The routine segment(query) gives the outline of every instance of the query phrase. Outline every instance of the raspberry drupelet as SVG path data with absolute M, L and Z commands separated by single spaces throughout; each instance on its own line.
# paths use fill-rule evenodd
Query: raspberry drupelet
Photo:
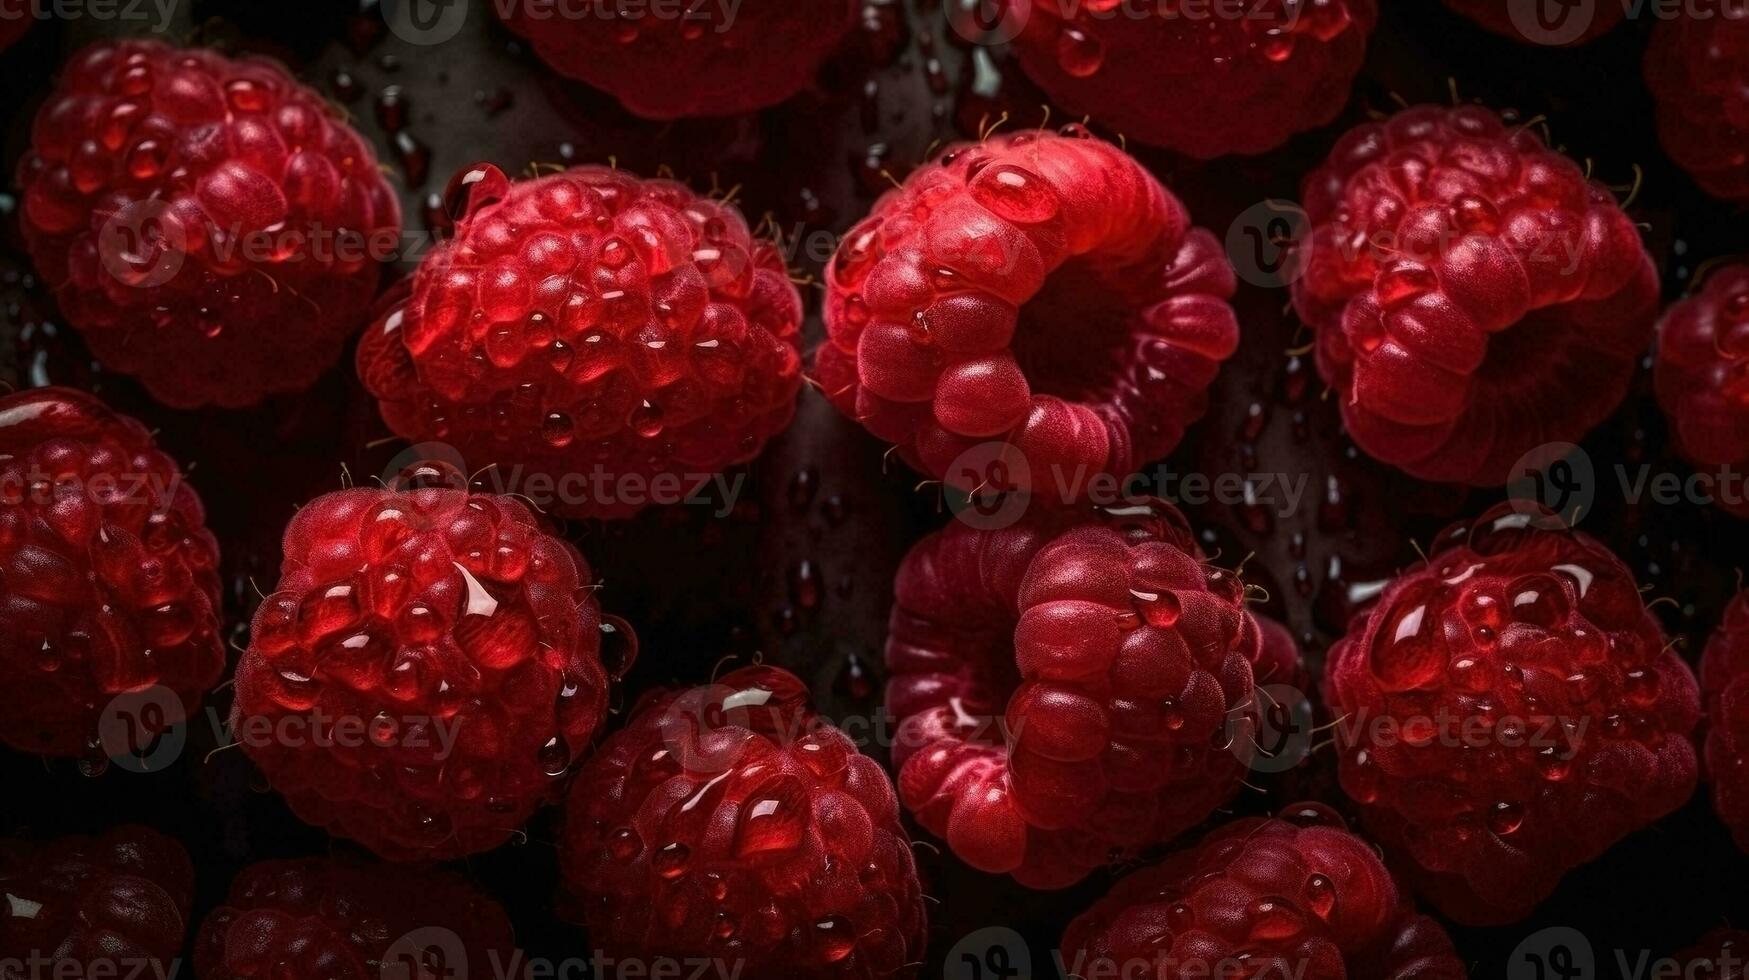
M 1464 980 L 1468 974 L 1441 925 L 1416 912 L 1368 843 L 1348 831 L 1339 818 L 1319 804 L 1302 804 L 1279 819 L 1249 818 L 1226 824 L 1193 845 L 1119 881 L 1106 896 L 1070 924 L 1062 942 L 1063 963 L 1073 976 L 1120 976 L 1142 980 L 1192 980 L 1210 976 L 1293 977 L 1314 980 Z
M 1630 570 L 1601 544 L 1579 533 L 1544 527 L 1551 518 L 1502 507 L 1442 535 L 1424 565 L 1398 576 L 1329 652 L 1324 691 L 1336 715 L 1342 789 L 1361 807 L 1365 827 L 1410 874 L 1418 890 L 1444 913 L 1465 924 L 1503 924 L 1521 920 L 1555 889 L 1563 875 L 1687 802 L 1696 787 L 1697 759 L 1691 736 L 1701 713 L 1696 681 L 1647 609 Z
M 1658 18 L 1644 60 L 1645 80 L 1655 99 L 1659 141 L 1671 158 L 1692 176 L 1707 194 L 1738 203 L 1749 202 L 1749 97 L 1740 81 L 1749 69 L 1749 12 L 1737 3 L 1702 2 L 1680 16 Z
M 643 180 L 608 167 L 584 166 L 512 184 L 495 166 L 483 165 L 461 172 L 452 184 L 460 214 L 453 238 L 434 249 L 359 345 L 358 371 L 390 428 L 409 439 L 448 442 L 475 468 L 491 464 L 526 476 L 514 489 L 548 510 L 572 517 L 626 517 L 636 512 L 667 483 L 677 496 L 692 490 L 686 479 L 749 461 L 792 419 L 801 382 L 801 300 L 775 244 L 755 237 L 733 205 L 697 195 L 673 180 Z
M 1241 16 L 1197 14 L 1174 4 L 1142 5 L 1141 12 L 1116 0 L 1009 0 L 1008 18 L 1026 17 L 1014 44 L 1022 68 L 1053 100 L 1075 116 L 1087 115 L 1127 138 L 1204 159 L 1235 153 L 1256 154 L 1275 148 L 1296 133 L 1326 124 L 1342 110 L 1364 58 L 1367 40 L 1378 20 L 1377 0 L 1246 0 Z
M 1181 514 L 1157 502 L 1140 512 L 1063 528 L 1075 520 L 1030 521 L 990 532 L 956 522 L 913 547 L 898 572 L 887 647 L 888 709 L 899 722 L 894 754 L 901 799 L 920 823 L 969 865 L 1038 888 L 1065 888 L 1101 867 L 1172 839 L 1201 822 L 1236 793 L 1256 744 L 1255 670 L 1264 656 L 1262 636 L 1235 575 L 1207 566 Z
M 1749 263 L 1734 261 L 1716 267 L 1696 292 L 1668 307 L 1659 323 L 1654 378 L 1657 399 L 1668 421 L 1670 439 L 1678 453 L 1699 468 L 1749 470 Z M 1722 483 L 1712 502 L 1738 517 L 1749 517 L 1749 501 L 1738 487 Z
M 196 711 L 204 695 L 224 673 L 226 658 L 221 632 L 218 543 L 206 526 L 202 500 L 140 422 L 114 412 L 91 395 L 65 388 L 42 388 L 0 397 L 0 686 L 9 692 L 10 705 L 0 715 L 0 740 L 21 751 L 100 760 L 105 753 L 139 747 Z M 142 728 L 128 733 L 130 746 L 106 744 L 102 727 L 106 709 L 124 694 L 181 705 L 173 711 L 124 710 Z
M 1727 605 L 1721 622 L 1709 638 L 1700 664 L 1699 675 L 1706 717 L 1704 753 L 1706 775 L 1711 784 L 1715 808 L 1742 850 L 1749 853 L 1749 592 L 1741 592 Z
M 891 782 L 883 770 L 811 707 L 806 687 L 792 674 L 770 666 L 740 668 L 705 687 L 649 694 L 584 767 L 569 792 L 560 849 L 564 881 L 596 947 L 614 958 L 722 957 L 757 977 L 878 978 L 915 975 L 926 941 L 921 887 Z
M 1206 408 L 1206 389 L 1239 342 L 1239 326 L 1229 302 L 1236 282 L 1219 243 L 1208 231 L 1192 227 L 1184 207 L 1132 157 L 1074 125 L 1063 133 L 1026 132 L 953 148 L 878 201 L 870 216 L 850 231 L 828 268 L 825 317 L 829 338 L 816 355 L 817 380 L 833 404 L 897 449 L 908 465 L 964 489 L 977 489 L 983 475 L 954 464 L 968 451 L 993 447 L 1008 471 L 1009 490 L 1077 493 L 1092 474 L 1126 475 L 1169 452 Z
M 1489 31 L 1518 41 L 1555 46 L 1584 45 L 1606 34 L 1625 20 L 1630 4 L 1616 0 L 1550 5 L 1512 0 L 1444 0 L 1446 6 Z M 1545 11 L 1557 12 L 1558 16 L 1549 20 Z
M 1620 404 L 1650 338 L 1659 298 L 1658 275 L 1633 223 L 1604 186 L 1589 180 L 1575 162 L 1549 149 L 1529 126 L 1508 124 L 1484 107 L 1416 107 L 1348 132 L 1303 186 L 1311 236 L 1297 251 L 1304 270 L 1292 289 L 1299 316 L 1315 330 L 1318 368 L 1339 399 L 1344 422 L 1361 450 L 1420 479 L 1483 486 L 1506 483 L 1516 460 L 1545 444 L 1578 440 Z
M 233 60 L 203 49 L 178 49 L 156 41 L 101 42 L 75 55 L 35 122 L 30 149 L 19 164 L 23 232 L 34 264 L 91 350 L 109 369 L 137 376 L 157 400 L 174 407 L 251 405 L 271 394 L 305 389 L 337 360 L 345 341 L 366 322 L 380 278 L 379 253 L 399 248 L 400 207 L 371 149 L 318 94 L 296 82 L 279 64 L 257 58 Z
M 513 836 L 539 806 L 557 797 L 562 778 L 589 747 L 605 719 L 609 679 L 600 659 L 601 617 L 588 567 L 569 542 L 546 532 L 518 499 L 440 487 L 413 489 L 357 489 L 328 494 L 301 508 L 285 531 L 282 580 L 255 615 L 251 642 L 237 669 L 232 724 L 245 751 L 303 820 L 354 840 L 393 860 L 444 860 L 491 849 Z

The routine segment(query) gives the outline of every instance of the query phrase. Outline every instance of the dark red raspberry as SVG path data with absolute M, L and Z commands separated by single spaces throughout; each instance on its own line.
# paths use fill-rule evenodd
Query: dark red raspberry
M 1205 389 L 1239 342 L 1238 324 L 1229 303 L 1235 278 L 1214 236 L 1190 225 L 1185 209 L 1139 162 L 1076 126 L 1059 135 L 1031 131 L 954 148 L 878 201 L 870 217 L 851 230 L 829 267 L 825 316 L 830 339 L 817 353 L 818 380 L 834 405 L 889 442 L 911 466 L 968 490 L 989 482 L 986 465 L 966 466 L 961 454 L 986 444 L 1005 458 L 1007 489 L 1077 493 L 1088 477 L 1104 473 L 1122 476 L 1170 451 L 1206 407 Z
M 508 976 L 520 959 L 511 924 L 503 909 L 460 877 L 441 871 L 367 865 L 326 859 L 261 862 L 247 868 L 233 881 L 226 903 L 206 916 L 196 939 L 194 963 L 197 980 L 277 980 L 294 977 L 327 980 L 375 980 L 392 977 Z
M 608 679 L 599 657 L 601 615 L 585 561 L 568 542 L 543 530 L 522 502 L 506 497 L 432 488 L 407 491 L 357 489 L 325 495 L 300 510 L 285 531 L 281 584 L 255 615 L 251 643 L 237 668 L 233 725 L 246 751 L 303 820 L 356 840 L 389 859 L 447 859 L 490 849 L 511 837 L 540 805 L 556 797 L 562 778 L 588 747 L 605 719 Z
M 1709 195 L 1737 202 L 1749 202 L 1749 95 L 1741 81 L 1749 69 L 1749 11 L 1740 3 L 1710 3 L 1701 0 L 1684 15 L 1658 19 L 1645 55 L 1645 78 L 1655 100 L 1659 138 L 1666 151 Z
M 1301 319 L 1316 329 L 1318 368 L 1340 397 L 1343 418 L 1356 443 L 1371 455 L 1424 480 L 1485 485 L 1505 483 L 1517 459 L 1543 444 L 1577 440 L 1618 406 L 1650 338 L 1659 296 L 1657 273 L 1635 226 L 1609 193 L 1569 159 L 1548 149 L 1531 127 L 1509 125 L 1481 106 L 1407 108 L 1384 122 L 1364 124 L 1342 137 L 1325 166 L 1305 179 L 1304 196 L 1313 234 L 1300 253 L 1305 272 L 1293 287 Z
M 113 412 L 92 396 L 65 388 L 43 388 L 0 397 L 0 687 L 8 691 L 8 706 L 0 714 L 0 740 L 22 751 L 102 760 L 106 752 L 135 748 L 192 714 L 225 669 L 226 655 L 220 632 L 219 550 L 198 496 L 140 422 Z M 107 708 L 128 693 L 150 700 L 111 717 L 139 724 L 137 731 L 100 732 Z M 108 744 L 110 734 L 125 736 L 128 746 Z
M 121 827 L 95 838 L 70 837 L 35 846 L 18 841 L 0 841 L 0 963 L 0 980 L 32 980 L 43 977 L 94 977 L 172 976 L 185 938 L 195 873 L 181 844 L 145 827 Z
M 35 22 L 34 10 L 28 7 L 20 0 L 13 0 L 8 3 L 0 3 L 0 51 L 8 48 L 22 38 L 28 32 Z
M 36 117 L 31 149 L 19 166 L 24 233 L 33 261 L 96 356 L 111 369 L 138 376 L 157 399 L 175 407 L 250 405 L 273 393 L 302 390 L 336 361 L 346 340 L 366 319 L 379 279 L 380 251 L 398 247 L 399 205 L 370 148 L 320 95 L 298 83 L 279 64 L 256 58 L 232 60 L 203 49 L 177 49 L 153 40 L 94 44 L 73 58 L 55 91 Z
M 1695 293 L 1669 307 L 1659 324 L 1654 376 L 1657 399 L 1669 422 L 1669 432 L 1676 451 L 1699 468 L 1727 468 L 1749 475 L 1749 263 L 1736 261 L 1718 266 Z M 1740 517 L 1749 517 L 1749 502 L 1740 483 L 1734 487 L 1721 484 L 1714 496 L 1717 505 Z
M 1675 957 L 1674 961 L 1682 966 L 1681 976 L 1687 980 L 1746 980 L 1749 976 L 1749 933 L 1739 929 L 1719 928 L 1704 936 L 1695 946 Z
M 1553 891 L 1566 871 L 1597 858 L 1624 836 L 1661 818 L 1687 801 L 1695 789 L 1698 759 L 1690 737 L 1700 715 L 1696 681 L 1645 606 L 1630 570 L 1603 545 L 1579 533 L 1542 528 L 1543 518 L 1503 508 L 1445 533 L 1422 566 L 1398 576 L 1329 652 L 1325 691 L 1337 715 L 1342 787 L 1361 807 L 1368 831 L 1412 871 L 1417 888 L 1446 914 L 1466 924 L 1500 924 L 1520 920 Z
M 1233 574 L 1208 566 L 1179 512 L 1160 504 L 1152 513 L 1062 530 L 1030 522 L 991 532 L 955 523 L 914 546 L 898 573 L 887 648 L 889 709 L 900 722 L 895 752 L 901 798 L 923 827 L 944 838 L 957 856 L 979 870 L 1009 874 L 1032 888 L 1064 888 L 1104 865 L 1174 838 L 1204 820 L 1236 793 L 1255 742 L 1254 670 L 1263 655 L 1259 627 L 1245 608 L 1242 585 Z
M 650 10 L 631 15 L 609 0 L 585 1 L 575 17 L 556 13 L 566 7 L 533 0 L 519 0 L 499 10 L 510 28 L 527 39 L 537 55 L 556 71 L 613 94 L 630 112 L 652 119 L 741 114 L 782 102 L 804 88 L 856 23 L 859 0 L 740 0 L 739 4 L 709 0 L 678 4 L 666 15 Z
M 839 730 L 813 712 L 805 685 L 777 667 L 754 666 L 733 672 L 709 686 L 645 696 L 625 729 L 613 734 L 585 765 L 569 792 L 561 849 L 563 875 L 596 946 L 614 959 L 716 957 L 743 964 L 749 976 L 876 978 L 913 975 L 925 944 L 925 919 L 919 880 L 889 777 Z
M 1130 139 L 1205 159 L 1232 153 L 1256 154 L 1277 147 L 1294 134 L 1329 122 L 1345 105 L 1378 15 L 1376 0 L 1252 0 L 1197 10 L 1169 2 L 1136 4 L 1129 0 L 1009 0 L 1008 22 L 1025 24 L 1014 44 L 1025 72 L 1057 103 L 1076 116 L 1087 115 Z
M 408 292 L 368 333 L 358 351 L 358 370 L 392 430 L 411 439 L 450 442 L 473 464 L 521 468 L 524 484 L 509 488 L 569 516 L 623 517 L 639 511 L 666 479 L 680 495 L 694 488 L 684 477 L 750 461 L 792 419 L 801 382 L 800 343 L 801 301 L 776 246 L 752 235 L 738 209 L 667 180 L 643 180 L 607 167 L 587 166 L 513 184 L 495 167 L 484 165 L 459 174 L 451 187 L 468 196 L 453 238 L 424 257 Z
M 1121 976 L 1138 980 L 1186 980 L 1216 976 L 1293 977 L 1310 980 L 1465 980 L 1468 974 L 1442 927 L 1417 913 L 1367 842 L 1352 834 L 1326 808 L 1313 804 L 1298 806 L 1296 820 L 1251 818 L 1228 823 L 1194 845 L 1119 881 L 1110 893 L 1071 923 L 1063 939 L 1063 963 L 1076 976 Z
M 1544 3 L 1540 0 L 1444 0 L 1447 7 L 1494 33 L 1517 40 L 1546 45 L 1564 46 L 1585 44 L 1609 32 L 1624 20 L 1631 3 L 1620 0 L 1561 0 L 1555 3 Z
M 1749 592 L 1742 592 L 1729 603 L 1718 626 L 1709 639 L 1700 666 L 1700 681 L 1707 721 L 1704 751 L 1706 772 L 1713 789 L 1715 807 L 1723 821 L 1730 827 L 1739 847 L 1749 853 Z

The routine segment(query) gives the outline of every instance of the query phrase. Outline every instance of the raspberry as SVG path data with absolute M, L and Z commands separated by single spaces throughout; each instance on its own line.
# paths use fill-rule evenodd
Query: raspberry
M 908 974 L 924 952 L 925 922 L 920 885 L 890 779 L 841 732 L 813 713 L 803 682 L 781 669 L 756 665 L 733 672 L 709 686 L 647 696 L 624 729 L 611 736 L 585 765 L 569 793 L 561 845 L 562 873 L 596 946 L 612 958 L 718 958 L 743 964 L 748 975 L 874 978 Z
M 1739 929 L 1720 928 L 1709 933 L 1690 949 L 1676 956 L 1674 961 L 1682 966 L 1681 976 L 1695 980 L 1744 980 L 1749 977 L 1749 933 Z
M 0 931 L 0 980 L 23 980 L 43 976 L 115 977 L 172 975 L 183 943 L 194 881 L 194 871 L 181 844 L 145 827 L 119 827 L 98 838 L 69 837 L 35 847 L 15 840 L 0 843 Z M 33 967 L 33 959 L 46 958 L 49 965 Z
M 914 546 L 899 570 L 887 649 L 889 709 L 900 722 L 895 752 L 901 798 L 923 827 L 940 836 L 965 863 L 1036 888 L 1065 888 L 1098 867 L 1175 837 L 1202 821 L 1237 792 L 1255 727 L 1254 670 L 1263 655 L 1262 639 L 1235 575 L 1207 566 L 1179 512 L 1159 503 L 1151 514 L 1059 530 L 1034 521 L 991 532 L 956 523 Z
M 1180 11 L 1175 4 L 1120 6 L 1119 0 L 1010 0 L 1021 11 L 1031 11 L 1014 43 L 1023 69 L 1057 103 L 1076 116 L 1085 114 L 1135 140 L 1205 160 L 1231 153 L 1256 154 L 1277 147 L 1294 134 L 1326 124 L 1342 110 L 1364 58 L 1368 36 L 1378 22 L 1377 0 L 1247 0 L 1241 8 L 1216 13 Z
M 991 480 L 954 462 L 969 450 L 992 443 L 1008 471 L 1003 489 L 1067 488 L 1099 473 L 1123 476 L 1170 451 L 1206 407 L 1206 388 L 1239 342 L 1238 324 L 1228 301 L 1236 288 L 1233 274 L 1214 236 L 1190 225 L 1186 210 L 1136 160 L 1074 125 L 1059 135 L 1031 131 L 954 148 L 878 201 L 871 215 L 849 233 L 829 267 L 825 316 L 830 341 L 817 354 L 818 379 L 833 404 L 889 443 L 915 468 L 969 490 Z
M 1678 453 L 1699 467 L 1728 467 L 1749 470 L 1749 263 L 1737 261 L 1718 266 L 1695 294 L 1670 306 L 1658 326 L 1659 341 L 1654 373 L 1656 395 L 1669 423 L 1669 433 Z M 1739 493 L 1719 493 L 1714 500 L 1724 509 L 1740 517 L 1749 517 L 1749 502 Z
M 1749 853 L 1749 592 L 1742 592 L 1729 603 L 1718 626 L 1709 639 L 1700 665 L 1700 679 L 1707 719 L 1707 730 L 1704 746 L 1706 771 L 1712 784 L 1716 809 L 1735 837 L 1739 847 Z
M 195 941 L 194 963 L 197 980 L 276 980 L 283 977 L 306 977 L 327 980 L 377 980 L 381 977 L 502 975 L 520 960 L 510 922 L 502 908 L 461 878 L 441 871 L 377 866 L 324 859 L 261 862 L 245 869 L 233 882 L 226 903 L 205 917 Z
M 1550 894 L 1566 871 L 1599 857 L 1619 839 L 1682 806 L 1695 790 L 1697 764 L 1690 736 L 1700 715 L 1697 685 L 1687 665 L 1669 649 L 1628 568 L 1601 544 L 1581 534 L 1545 529 L 1535 516 L 1502 507 L 1445 533 L 1423 567 L 1397 577 L 1329 652 L 1325 691 L 1338 717 L 1341 786 L 1362 808 L 1366 827 L 1393 857 L 1412 869 L 1418 889 L 1447 915 L 1466 924 L 1503 924 L 1521 919 Z
M 1666 151 L 1709 195 L 1736 202 L 1749 202 L 1749 156 L 1744 149 L 1749 140 L 1749 97 L 1738 81 L 1749 67 L 1749 19 L 1740 3 L 1710 4 L 1703 1 L 1688 14 L 1658 19 L 1646 52 L 1644 67 L 1647 84 L 1654 97 L 1659 138 Z
M 691 2 L 677 15 L 615 13 L 606 0 L 584 5 L 581 18 L 537 14 L 540 3 L 526 0 L 498 8 L 510 29 L 528 40 L 537 55 L 557 72 L 610 93 L 634 114 L 651 119 L 743 114 L 782 102 L 803 89 L 856 23 L 858 0 L 815 0 L 806 4 L 787 0 L 743 0 L 739 3 Z
M 180 702 L 180 710 L 128 711 L 141 730 L 125 733 L 132 742 L 151 739 L 190 715 L 225 670 L 226 656 L 220 633 L 219 550 L 198 495 L 139 422 L 113 412 L 92 396 L 66 388 L 43 388 L 0 397 L 0 684 L 8 693 L 8 706 L 0 714 L 0 740 L 22 751 L 60 756 L 90 756 L 117 749 L 99 731 L 106 709 L 123 694 L 151 698 L 163 691 Z
M 160 402 L 176 407 L 250 405 L 273 393 L 302 390 L 335 362 L 346 339 L 365 321 L 381 273 L 368 251 L 399 240 L 399 206 L 370 148 L 317 93 L 298 84 L 280 65 L 260 59 L 231 60 L 206 50 L 173 48 L 154 40 L 96 44 L 75 56 L 56 90 L 36 117 L 31 148 L 19 166 L 24 233 L 33 261 L 94 353 L 110 369 L 137 376 Z
M 1119 881 L 1112 891 L 1070 924 L 1063 939 L 1063 962 L 1077 976 L 1120 976 L 1158 980 L 1218 976 L 1293 977 L 1305 980 L 1464 980 L 1468 974 L 1442 927 L 1416 913 L 1367 842 L 1347 831 L 1333 814 L 1316 804 L 1298 806 L 1304 825 L 1284 819 L 1245 819 L 1226 824 L 1196 844 Z
M 562 777 L 587 748 L 605 719 L 608 678 L 599 657 L 601 616 L 585 561 L 565 540 L 544 532 L 521 501 L 439 487 L 407 491 L 358 489 L 325 495 L 301 509 L 286 529 L 281 582 L 256 613 L 251 643 L 238 666 L 233 724 L 248 754 L 303 820 L 356 840 L 389 859 L 447 859 L 491 849 L 509 838 L 541 804 L 555 798 Z
M 801 300 L 773 243 L 754 238 L 737 209 L 665 180 L 645 181 L 606 167 L 583 166 L 512 185 L 495 167 L 484 165 L 457 175 L 451 189 L 468 195 L 453 238 L 425 256 L 404 297 L 368 332 L 358 351 L 358 369 L 390 428 L 409 439 L 450 442 L 470 460 L 516 465 L 551 478 L 552 488 L 515 487 L 568 516 L 625 517 L 637 511 L 664 479 L 686 493 L 682 471 L 713 471 L 748 461 L 792 419 L 800 383 Z M 612 489 L 579 490 L 576 478 L 601 471 L 616 479 Z
M 1303 185 L 1312 238 L 1300 253 L 1305 274 L 1294 283 L 1294 302 L 1304 322 L 1315 328 L 1319 370 L 1340 396 L 1343 419 L 1360 449 L 1421 479 L 1484 486 L 1505 483 L 1516 460 L 1547 443 L 1578 440 L 1621 402 L 1650 336 L 1660 292 L 1656 272 L 1633 223 L 1604 189 L 1524 126 L 1509 126 L 1486 108 L 1417 107 L 1350 131 Z
M 1517 40 L 1557 46 L 1581 45 L 1597 39 L 1612 30 L 1625 19 L 1629 4 L 1614 0 L 1546 5 L 1522 0 L 1444 0 L 1447 7 L 1494 33 Z M 1546 19 L 1550 11 L 1558 14 L 1553 20 Z

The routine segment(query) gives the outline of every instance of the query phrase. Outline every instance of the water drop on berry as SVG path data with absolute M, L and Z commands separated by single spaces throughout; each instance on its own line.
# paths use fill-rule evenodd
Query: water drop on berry
M 444 211 L 455 221 L 459 222 L 483 208 L 501 200 L 510 192 L 510 179 L 496 166 L 489 163 L 478 163 L 457 172 L 448 183 L 443 194 Z

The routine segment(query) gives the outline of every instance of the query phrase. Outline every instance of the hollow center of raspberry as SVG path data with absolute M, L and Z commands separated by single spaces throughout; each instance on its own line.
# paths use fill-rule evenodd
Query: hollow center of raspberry
M 1135 313 L 1126 296 L 1091 260 L 1071 260 L 1050 275 L 1041 291 L 1021 309 L 1012 350 L 1035 395 L 1052 395 L 1071 401 L 1101 401 L 1119 376 Z
M 1568 355 L 1575 345 L 1587 344 L 1585 337 L 1575 336 L 1574 326 L 1555 307 L 1531 311 L 1518 323 L 1490 337 L 1484 363 L 1476 375 L 1479 390 L 1472 393 L 1503 404 L 1546 404 L 1552 392 L 1566 388 L 1577 379 Z

